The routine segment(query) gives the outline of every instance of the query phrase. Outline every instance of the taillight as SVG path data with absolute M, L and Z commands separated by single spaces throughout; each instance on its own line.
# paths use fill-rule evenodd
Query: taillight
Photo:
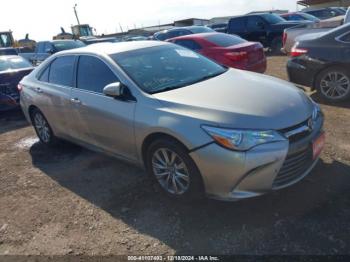
M 290 54 L 291 57 L 298 57 L 308 53 L 308 50 L 303 48 L 301 48 L 293 47 Z
M 283 34 L 282 44 L 283 42 L 283 48 L 285 46 L 287 38 L 287 34 L 285 31 Z
M 248 58 L 248 53 L 244 51 L 240 51 L 242 52 L 231 52 L 225 53 L 225 56 L 229 59 L 233 61 L 241 61 Z
M 23 89 L 23 85 L 19 84 L 17 86 L 18 91 L 21 92 Z

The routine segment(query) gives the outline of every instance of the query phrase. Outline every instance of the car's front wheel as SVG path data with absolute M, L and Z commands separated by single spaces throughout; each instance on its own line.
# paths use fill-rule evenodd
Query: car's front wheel
M 31 113 L 32 124 L 33 124 L 35 130 L 38 137 L 42 143 L 46 145 L 51 146 L 55 145 L 57 143 L 57 139 L 54 134 L 47 120 L 40 110 L 36 109 L 34 109 Z
M 204 190 L 201 176 L 195 164 L 189 155 L 185 147 L 179 143 L 171 139 L 159 139 L 151 144 L 147 150 L 146 163 L 147 170 L 152 177 L 156 182 L 164 193 L 173 198 L 184 200 L 193 200 L 202 198 Z
M 321 96 L 325 99 L 331 102 L 338 102 L 346 100 L 350 98 L 350 75 L 347 71 L 342 68 L 333 67 L 324 71 L 319 74 L 316 80 L 316 87 Z

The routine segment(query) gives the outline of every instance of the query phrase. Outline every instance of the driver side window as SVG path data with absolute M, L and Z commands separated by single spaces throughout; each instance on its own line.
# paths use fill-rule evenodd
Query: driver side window
M 77 80 L 76 87 L 79 89 L 85 90 L 97 93 L 103 93 L 103 88 L 109 84 L 116 82 L 120 82 L 116 76 L 112 71 L 103 61 L 96 57 L 90 56 L 80 56 L 78 64 L 77 75 Z

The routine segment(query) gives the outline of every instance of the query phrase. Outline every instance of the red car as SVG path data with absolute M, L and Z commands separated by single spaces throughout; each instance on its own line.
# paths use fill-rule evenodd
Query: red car
M 199 34 L 195 34 L 177 37 L 167 40 L 167 41 L 186 47 L 203 55 L 215 61 L 220 64 L 230 67 L 262 73 L 266 72 L 266 58 L 264 53 L 263 46 L 259 43 L 253 42 L 249 42 L 237 36 L 221 33 L 203 33 Z

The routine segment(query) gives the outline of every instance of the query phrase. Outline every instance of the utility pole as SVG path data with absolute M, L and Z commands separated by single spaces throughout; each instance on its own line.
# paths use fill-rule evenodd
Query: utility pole
M 76 11 L 77 4 L 75 4 L 73 8 L 74 10 L 75 15 L 77 20 L 78 25 L 80 26 L 80 22 L 78 17 L 77 10 Z

